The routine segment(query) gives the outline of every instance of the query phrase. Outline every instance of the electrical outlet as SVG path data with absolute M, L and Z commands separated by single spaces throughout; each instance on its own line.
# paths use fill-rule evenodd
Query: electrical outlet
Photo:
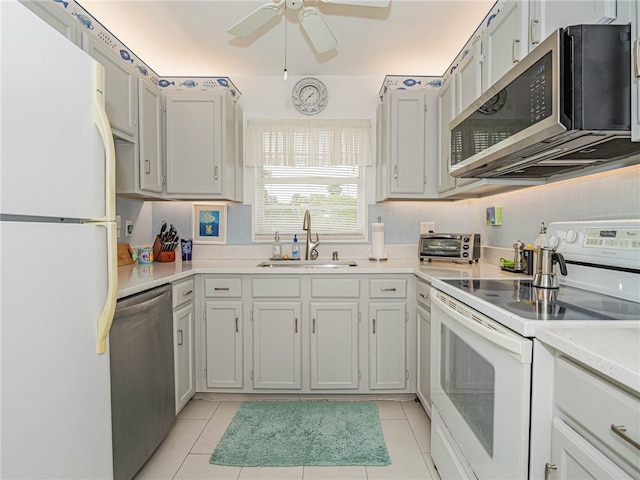
M 427 234 L 435 231 L 435 223 L 433 222 L 420 222 L 420 233 L 423 234 Z
M 134 226 L 133 227 L 133 222 L 129 220 L 128 219 L 125 223 L 126 228 L 125 232 L 125 236 L 127 236 L 127 237 L 132 235 Z
M 121 217 L 120 215 L 116 215 L 116 222 L 117 234 L 117 238 L 120 238 L 121 236 Z

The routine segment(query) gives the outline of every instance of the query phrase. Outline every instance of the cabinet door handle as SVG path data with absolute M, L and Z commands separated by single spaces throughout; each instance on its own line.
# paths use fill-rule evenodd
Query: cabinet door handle
M 295 321 L 294 324 L 295 322 L 294 333 L 296 333 L 297 335 L 298 331 L 298 318 L 295 318 Z
M 236 333 L 239 332 L 239 324 L 238 317 L 235 317 L 235 331 Z
M 218 166 L 215 166 L 214 169 L 214 180 L 218 181 L 218 170 L 219 170 Z
M 535 26 L 539 23 L 538 19 L 533 18 L 530 22 L 530 41 L 531 45 L 537 45 L 540 41 L 536 40 L 535 33 Z
M 548 480 L 550 479 L 551 471 L 553 470 L 557 470 L 557 465 L 548 463 L 545 464 L 544 480 Z
M 388 291 L 396 291 L 396 288 L 394 287 L 391 287 L 387 288 L 381 288 L 381 291 L 385 292 Z
M 516 49 L 518 45 L 519 47 L 520 40 L 518 39 L 514 39 L 512 43 L 512 63 L 518 63 L 519 61 L 518 55 L 516 53 Z
M 146 174 L 150 174 L 151 172 L 151 163 L 149 159 L 146 159 L 145 162 L 145 172 Z
M 640 443 L 630 437 L 627 433 L 627 428 L 623 425 L 619 425 L 611 424 L 611 430 L 625 441 L 630 444 L 637 449 L 640 450 Z
M 314 317 L 312 320 L 312 333 L 315 334 L 316 320 Z
M 638 78 L 640 77 L 640 38 L 637 38 L 634 44 L 634 69 L 635 77 Z
M 217 291 L 228 291 L 231 289 L 228 287 L 214 287 L 214 290 Z
M 373 329 L 372 333 L 375 334 L 376 334 L 376 319 L 374 318 L 372 319 L 373 323 Z
M 193 293 L 193 290 L 189 290 L 185 292 L 183 292 L 183 296 L 187 296 Z
M 394 176 L 393 174 L 394 179 L 397 179 L 398 177 L 398 168 L 397 166 L 398 165 L 394 166 Z
M 420 292 L 419 295 L 421 297 L 426 299 L 427 297 L 428 299 L 428 296 Z
M 178 331 L 179 338 L 178 343 L 179 346 L 183 345 L 183 331 L 184 330 L 180 329 Z

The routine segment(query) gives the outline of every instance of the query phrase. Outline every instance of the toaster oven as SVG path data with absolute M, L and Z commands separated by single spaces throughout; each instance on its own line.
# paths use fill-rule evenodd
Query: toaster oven
M 420 261 L 436 259 L 453 260 L 463 260 L 471 263 L 480 259 L 480 234 L 468 233 L 429 233 L 420 235 L 419 246 L 419 255 Z

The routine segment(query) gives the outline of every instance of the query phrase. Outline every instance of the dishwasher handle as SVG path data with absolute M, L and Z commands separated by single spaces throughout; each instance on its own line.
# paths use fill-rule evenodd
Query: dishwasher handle
M 118 306 L 116 309 L 116 316 L 134 315 L 154 307 L 166 301 L 166 297 L 170 296 L 170 289 L 164 289 L 158 292 L 152 291 L 149 292 L 149 298 L 141 299 L 141 301 L 137 303 L 133 303 L 130 305 L 126 304 L 122 306 Z M 132 301 L 133 297 L 124 301 Z M 153 292 L 153 295 L 150 294 Z

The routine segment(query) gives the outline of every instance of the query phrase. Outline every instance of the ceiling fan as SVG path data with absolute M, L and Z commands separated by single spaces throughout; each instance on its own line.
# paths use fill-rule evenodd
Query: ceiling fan
M 338 43 L 333 34 L 322 17 L 317 7 L 304 5 L 304 0 L 274 0 L 274 2 L 264 4 L 227 30 L 230 34 L 241 37 L 249 36 L 272 19 L 281 14 L 285 9 L 300 10 L 299 17 L 301 26 L 318 53 L 324 53 L 336 47 Z M 367 7 L 387 7 L 391 0 L 315 0 L 323 3 Z

